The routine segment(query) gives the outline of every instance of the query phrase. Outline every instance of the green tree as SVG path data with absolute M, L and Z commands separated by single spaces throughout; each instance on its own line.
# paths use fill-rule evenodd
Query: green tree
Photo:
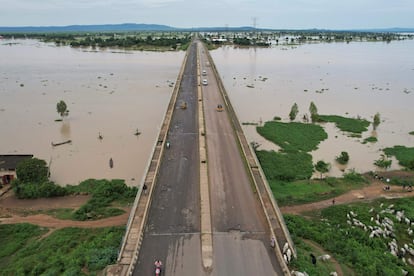
M 61 101 L 57 103 L 57 111 L 60 115 L 62 118 L 66 116 L 68 116 L 69 112 L 69 109 L 68 111 L 66 103 L 62 100 Z
M 321 160 L 317 162 L 314 166 L 316 171 L 317 171 L 321 174 L 320 179 L 324 178 L 323 177 L 323 174 L 328 172 L 330 169 L 330 164 L 325 162 Z
M 298 106 L 295 102 L 291 108 L 289 115 L 289 117 L 291 121 L 295 120 L 296 117 L 298 113 Z
M 392 160 L 390 160 L 383 154 L 382 154 L 380 159 L 374 161 L 374 165 L 381 168 L 386 169 L 388 169 L 390 166 L 391 168 Z
M 349 159 L 349 154 L 347 152 L 343 151 L 342 151 L 340 155 L 337 158 L 336 156 L 336 161 L 341 164 L 345 164 L 348 163 Z
M 46 161 L 40 159 L 34 158 L 28 158 L 18 163 L 16 168 L 16 172 L 17 178 L 20 182 L 25 183 L 41 183 L 47 181 L 48 175 L 48 169 Z
M 318 119 L 319 114 L 318 116 L 318 111 L 316 106 L 313 101 L 310 104 L 309 109 L 310 115 L 311 113 L 311 118 L 312 122 L 317 122 L 319 118 Z
M 380 123 L 380 115 L 381 114 L 377 113 L 374 115 L 373 122 L 373 127 L 375 131 L 376 129 Z

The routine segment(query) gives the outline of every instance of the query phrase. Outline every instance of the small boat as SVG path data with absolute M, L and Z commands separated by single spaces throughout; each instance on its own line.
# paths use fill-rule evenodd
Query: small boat
M 109 163 L 110 168 L 114 168 L 113 167 L 114 163 L 113 165 L 113 160 L 114 159 L 110 158 Z
M 72 141 L 71 140 L 67 140 L 67 141 L 57 143 L 53 143 L 53 141 L 51 144 L 53 147 L 58 146 L 65 144 L 71 143 Z

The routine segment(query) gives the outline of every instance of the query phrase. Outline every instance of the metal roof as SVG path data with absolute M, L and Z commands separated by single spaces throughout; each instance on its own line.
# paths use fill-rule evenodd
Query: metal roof
M 33 156 L 34 155 L 26 154 L 20 154 L 18 155 L 0 155 L 0 170 L 15 170 L 18 163 L 23 160 L 28 158 L 32 158 Z

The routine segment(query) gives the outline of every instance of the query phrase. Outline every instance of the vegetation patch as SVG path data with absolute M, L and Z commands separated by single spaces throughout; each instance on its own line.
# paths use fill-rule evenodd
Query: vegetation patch
M 408 133 L 411 135 L 414 135 L 414 131 L 412 131 Z
M 133 188 L 126 186 L 124 180 L 100 180 L 90 179 L 80 183 L 78 186 L 72 186 L 68 185 L 66 189 L 71 194 L 87 193 L 93 197 L 88 202 L 73 213 L 73 219 L 78 220 L 88 220 L 101 219 L 107 217 L 119 215 L 125 212 L 120 209 L 111 207 L 110 204 L 116 201 L 121 203 L 128 202 L 133 202 L 137 192 L 137 188 L 133 186 Z
M 336 115 L 319 115 L 318 117 L 319 121 L 326 122 L 333 122 L 340 130 L 348 132 L 360 134 L 360 133 L 365 132 L 370 124 L 370 122 L 364 119 L 358 119 L 348 118 Z
M 312 158 L 311 154 L 300 152 L 295 152 L 283 153 L 271 151 L 256 151 L 256 154 L 263 169 L 267 179 L 270 181 L 290 181 L 308 179 L 312 176 L 313 169 Z
M 317 145 L 323 140 L 327 139 L 328 135 L 321 126 L 312 124 L 307 124 L 296 122 L 286 123 L 273 121 L 271 122 L 266 122 L 263 127 L 257 127 L 257 132 L 268 140 L 269 140 L 280 146 L 284 151 L 288 152 L 295 151 L 299 151 L 308 152 L 317 149 Z
M 403 166 L 411 170 L 414 170 L 414 147 L 409 148 L 404 146 L 403 146 L 398 145 L 391 148 L 387 148 L 383 149 L 383 151 L 386 155 L 391 156 L 389 155 L 395 156 L 401 166 Z
M 401 250 L 406 243 L 408 248 L 414 248 L 412 238 L 407 230 L 413 228 L 410 223 L 407 227 L 406 220 L 414 221 L 414 201 L 407 199 L 397 199 L 388 201 L 384 199 L 378 200 L 371 203 L 364 203 L 347 205 L 336 205 L 317 212 L 307 213 L 308 219 L 299 216 L 285 215 L 285 220 L 294 240 L 303 239 L 309 239 L 317 243 L 330 252 L 340 262 L 353 269 L 356 275 L 398 275 L 404 270 L 410 274 L 414 273 L 413 267 L 403 262 L 403 257 L 407 260 L 413 258 L 407 249 Z M 307 271 L 309 264 L 294 261 L 292 265 L 299 271 Z M 308 249 L 301 243 L 297 243 L 298 251 Z M 397 244 L 397 252 L 393 244 Z M 324 275 L 316 272 L 315 275 Z
M 375 137 L 373 136 L 369 136 L 371 137 L 366 138 L 363 140 L 363 144 L 365 144 L 369 142 L 370 143 L 374 143 L 378 141 L 379 140 Z
M 53 233 L 45 238 L 41 239 L 41 235 L 45 233 L 45 229 L 40 227 L 28 224 L 16 224 L 12 225 L 0 225 L 0 239 L 1 243 L 0 252 L 0 275 L 95 275 L 109 264 L 115 263 L 122 238 L 125 231 L 125 227 L 116 227 L 89 229 L 77 228 L 66 228 L 54 231 Z
M 287 181 L 269 180 L 270 187 L 279 206 L 288 206 L 316 202 L 336 197 L 347 192 L 351 189 L 358 189 L 368 184 L 368 181 L 362 176 L 354 172 L 344 174 L 343 178 L 335 178 L 329 177 L 322 180 L 301 180 L 290 182 Z

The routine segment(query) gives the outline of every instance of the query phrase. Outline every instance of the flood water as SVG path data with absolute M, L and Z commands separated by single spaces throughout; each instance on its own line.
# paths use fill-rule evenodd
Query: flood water
M 362 138 L 351 138 L 332 124 L 323 125 L 330 138 L 321 143 L 316 151 L 312 152 L 314 164 L 320 159 L 333 165 L 328 175 L 335 176 L 343 175 L 336 163 L 335 158 L 342 151 L 348 151 L 351 160 L 345 169 L 355 169 L 358 173 L 377 169 L 372 163 L 381 157 L 380 149 L 397 145 L 414 146 L 414 136 L 409 134 L 414 128 L 414 40 L 394 41 L 388 44 L 381 42 L 310 44 L 295 47 L 279 47 L 264 49 L 223 47 L 211 52 L 212 55 L 240 121 L 258 123 L 267 121 L 279 115 L 285 123 L 289 121 L 288 115 L 293 104 L 297 103 L 299 107 L 298 121 L 305 113 L 309 113 L 309 106 L 312 101 L 316 104 L 319 114 L 339 115 L 354 118 L 359 116 L 372 122 L 374 114 L 380 112 L 381 122 L 375 134 L 379 141 L 375 143 L 362 144 L 362 140 L 372 135 L 372 126 L 362 134 Z M 270 150 L 278 148 L 257 134 L 254 126 L 243 126 L 248 141 L 255 141 L 262 145 L 260 149 Z M 391 169 L 399 169 L 398 163 L 394 158 Z
M 66 47 L 58 47 L 32 40 L 0 40 L 0 154 L 31 154 L 50 163 L 52 180 L 61 185 L 78 183 L 89 178 L 125 179 L 127 185 L 139 185 L 144 174 L 173 89 L 170 82 L 175 82 L 183 60 L 184 52 L 148 52 L 113 50 L 96 51 Z M 389 43 L 353 43 L 311 44 L 290 48 L 285 46 L 267 49 L 242 49 L 225 46 L 211 52 L 236 112 L 241 122 L 265 122 L 278 115 L 286 122 L 291 106 L 296 102 L 299 107 L 299 118 L 308 111 L 311 100 L 316 104 L 319 114 L 333 114 L 348 117 L 361 117 L 371 121 L 375 113 L 380 112 L 382 122 L 375 133 L 379 142 L 362 144 L 362 139 L 372 135 L 372 126 L 361 139 L 349 137 L 330 123 L 324 126 L 330 138 L 321 143 L 318 150 L 312 152 L 314 163 L 318 160 L 332 163 L 331 176 L 343 175 L 333 159 L 343 151 L 347 151 L 351 159 L 346 169 L 354 168 L 358 173 L 376 169 L 372 162 L 380 157 L 382 148 L 397 145 L 414 146 L 414 136 L 407 133 L 414 130 L 414 41 L 401 41 Z M 243 126 L 248 140 L 259 142 L 262 149 L 278 149 L 257 134 L 254 126 Z M 59 117 L 55 107 L 59 100 L 64 100 L 70 111 L 69 116 L 61 122 L 55 122 Z M 52 148 L 51 143 L 61 142 L 72 139 L 71 143 Z M 392 169 L 400 168 L 394 159 Z M 108 165 L 111 157 L 114 164 L 113 169 Z M 133 135 L 137 129 L 142 133 L 138 136 Z M 104 138 L 98 139 L 99 133 Z
M 61 185 L 74 184 L 89 178 L 125 179 L 127 185 L 139 185 L 144 174 L 173 89 L 171 82 L 175 82 L 183 60 L 184 52 L 148 52 L 113 50 L 96 51 L 66 47 L 58 47 L 33 40 L 0 40 L 0 154 L 31 154 L 49 163 L 51 170 L 51 180 Z M 64 99 L 70 112 L 68 117 L 61 122 L 54 122 L 60 117 L 56 109 L 56 103 Z M 71 144 L 52 147 L 51 143 L 58 143 L 72 139 Z M 113 169 L 109 165 L 109 159 L 113 158 Z M 134 135 L 137 129 L 142 133 L 138 136 Z M 97 139 L 100 134 L 103 139 Z

